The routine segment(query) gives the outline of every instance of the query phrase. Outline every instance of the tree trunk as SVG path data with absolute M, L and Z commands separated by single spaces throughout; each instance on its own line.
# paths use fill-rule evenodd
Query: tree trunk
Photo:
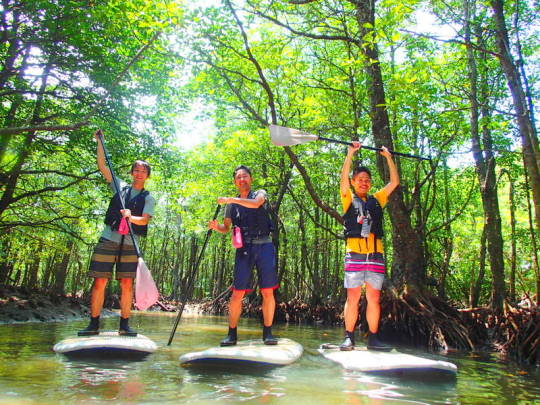
M 513 180 L 509 172 L 505 171 L 507 173 L 509 181 L 509 204 L 510 216 L 511 236 L 510 234 L 511 242 L 510 274 L 509 277 L 509 298 L 511 302 L 515 303 L 517 298 L 516 295 L 516 277 L 517 257 L 516 234 L 515 202 L 514 201 L 514 187 Z
M 13 200 L 13 198 L 22 167 L 31 153 L 31 147 L 36 137 L 36 133 L 33 132 L 26 135 L 26 138 L 23 144 L 23 147 L 16 160 L 16 162 L 10 172 L 6 177 L 7 179 L 2 197 L 0 199 L 0 218 Z M 31 121 L 31 125 L 39 122 L 41 112 L 42 112 L 43 101 L 44 95 L 39 95 L 35 104 Z M 51 68 L 51 64 L 50 62 L 45 65 L 41 78 L 40 93 L 44 92 L 46 88 L 49 75 Z
M 451 215 L 450 208 L 450 203 L 448 175 L 448 169 L 446 159 L 443 164 L 444 170 L 444 185 L 445 207 L 445 216 L 444 220 L 446 224 L 444 227 L 444 237 L 443 235 L 444 245 L 443 262 L 441 272 L 441 276 L 437 287 L 438 295 L 441 299 L 446 300 L 446 278 L 450 269 L 450 263 L 453 251 L 453 237 L 451 223 L 450 219 Z
M 484 227 L 486 234 L 488 250 L 492 275 L 492 291 L 491 304 L 493 311 L 502 312 L 505 295 L 504 274 L 503 245 L 500 214 L 498 203 L 497 186 L 495 170 L 496 163 L 492 148 L 491 134 L 487 124 L 490 119 L 489 111 L 484 106 L 482 109 L 484 121 L 483 126 L 483 147 L 482 149 L 479 133 L 478 73 L 475 57 L 472 46 L 467 46 L 467 54 L 468 72 L 470 89 L 469 93 L 471 137 L 473 155 L 481 193 L 484 212 Z M 470 26 L 471 12 L 474 8 L 474 1 L 465 0 L 465 40 L 467 44 L 471 44 L 471 31 Z M 487 95 L 483 95 L 483 105 L 488 102 Z
M 74 243 L 73 239 L 69 239 L 67 243 L 66 248 L 63 254 L 61 262 L 57 265 L 55 275 L 55 281 L 53 289 L 55 293 L 65 295 L 65 288 L 66 280 Z
M 52 276 L 58 254 L 58 250 L 55 250 L 55 251 L 52 256 L 50 256 L 46 263 L 44 271 L 42 277 L 40 281 L 41 288 L 46 289 L 50 289 L 52 283 L 51 278 L 53 278 Z
M 531 246 L 532 250 L 531 254 L 532 258 L 532 265 L 534 270 L 536 281 L 536 301 L 537 305 L 540 305 L 540 269 L 538 253 L 537 241 L 537 237 L 533 223 L 532 214 L 532 210 L 530 202 L 529 193 L 530 188 L 527 173 L 525 173 L 525 183 L 526 197 L 528 211 L 529 227 L 531 239 Z
M 486 244 L 486 236 L 487 234 L 484 226 L 481 239 L 480 251 L 479 268 L 478 276 L 475 281 L 471 276 L 471 286 L 469 302 L 472 309 L 478 306 L 481 290 L 481 289 L 485 274 Z M 473 274 L 475 272 L 470 272 Z
M 11 239 L 7 238 L 6 240 L 0 240 L 0 249 L 2 250 L 2 254 L 0 258 L 0 284 L 9 284 L 9 276 L 11 271 L 13 267 L 12 260 L 10 259 L 11 247 Z
M 392 280 L 397 285 L 407 285 L 411 287 L 422 288 L 425 284 L 426 268 L 421 236 L 412 227 L 410 215 L 405 204 L 402 190 L 399 186 L 392 194 L 389 200 L 389 212 L 393 230 L 392 238 L 393 246 Z M 372 38 L 373 42 L 364 42 L 361 47 L 365 62 L 365 70 L 367 77 L 367 90 L 369 101 L 373 136 L 377 146 L 383 145 L 393 150 L 393 138 L 390 128 L 381 69 L 378 54 L 378 48 L 375 42 L 375 4 L 374 0 L 355 2 L 356 8 L 356 17 L 360 32 L 360 37 L 365 39 Z M 385 169 L 382 156 L 378 155 L 377 160 L 378 171 L 383 179 L 387 181 L 389 177 Z
M 27 272 L 25 276 L 25 282 L 26 280 L 25 286 L 29 288 L 29 289 L 33 289 L 37 287 L 39 276 L 40 263 L 42 258 L 43 246 L 42 242 L 40 242 L 32 256 L 32 261 L 28 264 L 27 268 Z
M 536 230 L 540 231 L 540 153 L 538 139 L 533 127 L 531 114 L 528 108 L 526 97 L 522 86 L 522 82 L 518 67 L 515 64 L 511 51 L 509 38 L 504 13 L 504 0 L 491 0 L 491 5 L 494 13 L 496 42 L 499 54 L 499 61 L 506 77 L 511 94 L 516 115 L 522 143 L 524 161 L 526 170 L 529 176 L 533 196 Z

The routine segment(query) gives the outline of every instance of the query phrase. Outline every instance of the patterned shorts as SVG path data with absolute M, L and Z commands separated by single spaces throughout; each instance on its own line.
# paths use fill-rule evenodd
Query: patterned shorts
M 345 267 L 344 288 L 355 288 L 368 282 L 373 289 L 381 290 L 385 276 L 385 264 L 384 257 L 381 253 L 361 254 L 353 252 L 348 252 L 345 257 Z
M 91 260 L 89 270 L 89 276 L 95 278 L 104 278 L 111 279 L 114 265 L 116 264 L 116 279 L 129 278 L 135 278 L 138 263 L 138 259 L 133 245 L 124 243 L 122 246 L 118 243 L 100 237 L 98 244 L 95 247 Z

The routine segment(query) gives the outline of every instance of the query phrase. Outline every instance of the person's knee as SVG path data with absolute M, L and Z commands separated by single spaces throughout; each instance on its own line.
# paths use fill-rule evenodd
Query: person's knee
M 366 297 L 368 304 L 379 304 L 380 300 L 380 291 L 375 289 L 370 289 L 366 291 Z
M 347 289 L 347 302 L 351 304 L 357 303 L 360 301 L 361 295 L 362 293 L 361 288 L 356 288 L 354 289 Z
M 95 278 L 93 286 L 93 289 L 96 291 L 100 291 L 104 290 L 107 284 L 108 280 L 107 278 Z
M 127 278 L 124 278 L 120 279 L 120 286 L 123 291 L 125 290 L 128 291 L 132 290 L 133 286 L 133 279 Z
M 242 300 L 245 294 L 245 291 L 235 290 L 233 290 L 230 301 L 235 303 Z
M 270 299 L 270 300 L 274 299 L 274 290 L 272 289 L 262 289 L 260 290 L 263 300 L 267 300 Z

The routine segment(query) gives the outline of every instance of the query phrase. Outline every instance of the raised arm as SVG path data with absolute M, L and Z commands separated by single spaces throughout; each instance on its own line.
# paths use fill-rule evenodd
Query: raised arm
M 381 155 L 385 157 L 389 168 L 390 176 L 390 180 L 388 184 L 383 188 L 388 196 L 391 194 L 400 183 L 398 171 L 391 154 L 386 147 L 382 147 Z
M 99 134 L 103 135 L 100 130 L 97 130 L 94 135 L 97 141 L 97 150 L 96 155 L 98 168 L 104 177 L 108 184 L 112 182 L 112 176 L 111 172 L 106 163 L 103 146 L 100 139 Z
M 340 191 L 342 196 L 344 196 L 349 192 L 350 188 L 350 182 L 349 178 L 352 161 L 354 155 L 361 147 L 361 143 L 354 141 L 352 146 L 348 146 L 348 151 L 341 170 Z

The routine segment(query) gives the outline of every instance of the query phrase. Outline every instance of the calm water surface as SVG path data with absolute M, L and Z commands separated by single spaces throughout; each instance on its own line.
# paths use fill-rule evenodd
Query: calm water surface
M 0 404 L 90 404 L 113 403 L 138 404 L 170 404 L 175 403 L 206 404 L 218 402 L 248 404 L 345 404 L 350 405 L 363 404 L 540 404 L 540 372 L 497 361 L 493 356 L 482 358 L 459 354 L 454 354 L 444 357 L 401 348 L 401 351 L 454 362 L 458 367 L 457 379 L 433 379 L 428 376 L 411 379 L 395 376 L 375 376 L 347 371 L 323 358 L 315 351 L 321 342 L 339 342 L 343 334 L 340 328 L 287 325 L 275 325 L 275 334 L 295 340 L 304 346 L 304 354 L 300 360 L 292 365 L 263 372 L 220 371 L 208 372 L 180 367 L 178 357 L 183 353 L 200 350 L 216 345 L 226 332 L 226 319 L 222 317 L 183 317 L 171 346 L 166 346 L 175 314 L 155 313 L 140 313 L 132 316 L 132 324 L 139 331 L 152 339 L 160 346 L 157 352 L 138 362 L 70 360 L 52 351 L 52 346 L 62 339 L 74 336 L 75 332 L 86 325 L 86 320 L 66 323 L 39 323 L 8 325 L 0 325 Z M 260 326 L 256 320 L 242 320 L 239 330 L 239 339 L 260 338 Z M 103 319 L 103 329 L 116 329 L 119 318 Z

